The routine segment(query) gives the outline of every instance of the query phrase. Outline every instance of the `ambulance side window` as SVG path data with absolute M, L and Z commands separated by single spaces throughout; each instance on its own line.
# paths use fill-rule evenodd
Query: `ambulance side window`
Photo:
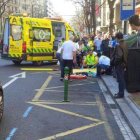
M 34 29 L 33 27 L 33 41 L 40 42 L 50 42 L 51 38 L 51 30 L 48 28 L 39 28 L 35 27 Z
M 76 37 L 74 33 L 74 32 L 69 30 L 68 33 L 70 38 L 71 35 L 73 35 L 75 39 Z
M 13 41 L 17 41 L 22 39 L 22 27 L 18 25 L 11 25 L 11 35 L 13 39 Z

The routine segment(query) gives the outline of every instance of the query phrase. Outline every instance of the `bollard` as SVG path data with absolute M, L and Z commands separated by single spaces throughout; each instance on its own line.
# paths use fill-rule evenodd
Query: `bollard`
M 62 102 L 69 102 L 68 99 L 68 78 L 69 74 L 68 76 L 69 72 L 69 68 L 67 67 L 65 67 L 64 72 L 65 72 L 64 83 L 64 101 Z

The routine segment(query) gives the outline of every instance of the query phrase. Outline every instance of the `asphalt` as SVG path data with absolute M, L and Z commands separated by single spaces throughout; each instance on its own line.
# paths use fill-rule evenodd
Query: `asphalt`
M 125 97 L 122 99 L 114 99 L 115 102 L 118 107 L 121 111 L 125 119 L 135 135 L 138 140 L 140 140 L 140 109 L 139 107 L 132 98 L 136 98 L 137 97 L 139 93 L 138 94 L 134 93 L 135 94 L 127 92 L 127 90 L 125 90 Z M 109 76 L 105 75 L 107 76 L 102 76 L 102 79 L 109 92 L 113 99 L 113 95 L 118 92 L 118 84 L 116 79 L 111 76 Z
M 70 102 L 62 102 L 64 98 L 64 83 L 59 81 L 60 72 L 42 72 L 26 71 L 26 78 L 19 78 L 4 89 L 4 113 L 2 121 L 0 124 L 0 140 L 8 140 L 8 138 L 15 140 L 35 140 L 39 139 L 44 140 L 51 140 L 55 139 L 60 140 L 125 140 L 124 136 L 121 131 L 112 111 L 111 109 L 118 110 L 117 106 L 113 103 L 112 105 L 108 104 L 105 98 L 98 82 L 96 78 L 90 78 L 83 80 L 74 80 L 69 83 L 68 98 Z M 28 68 L 35 67 L 30 63 L 24 63 L 19 66 L 15 66 L 11 61 L 1 60 L 0 58 L 0 79 L 4 85 L 11 80 L 10 76 L 23 72 L 19 69 L 24 67 Z M 40 67 L 45 68 L 57 68 L 59 66 L 47 63 Z

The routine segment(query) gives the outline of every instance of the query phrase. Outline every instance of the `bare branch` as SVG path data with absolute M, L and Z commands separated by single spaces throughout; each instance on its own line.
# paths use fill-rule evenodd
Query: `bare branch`
M 10 0 L 8 0 L 4 2 L 3 3 L 0 7 L 0 19 L 5 11 L 5 6 L 8 5 L 6 4 L 10 2 Z

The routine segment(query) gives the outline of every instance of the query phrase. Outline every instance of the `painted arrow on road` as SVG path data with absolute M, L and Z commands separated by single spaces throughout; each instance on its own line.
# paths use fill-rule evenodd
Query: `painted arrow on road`
M 9 82 L 2 86 L 3 88 L 4 89 L 15 81 L 20 78 L 26 78 L 26 74 L 27 73 L 23 72 L 9 77 L 9 78 L 13 78 L 13 79 L 9 81 Z

